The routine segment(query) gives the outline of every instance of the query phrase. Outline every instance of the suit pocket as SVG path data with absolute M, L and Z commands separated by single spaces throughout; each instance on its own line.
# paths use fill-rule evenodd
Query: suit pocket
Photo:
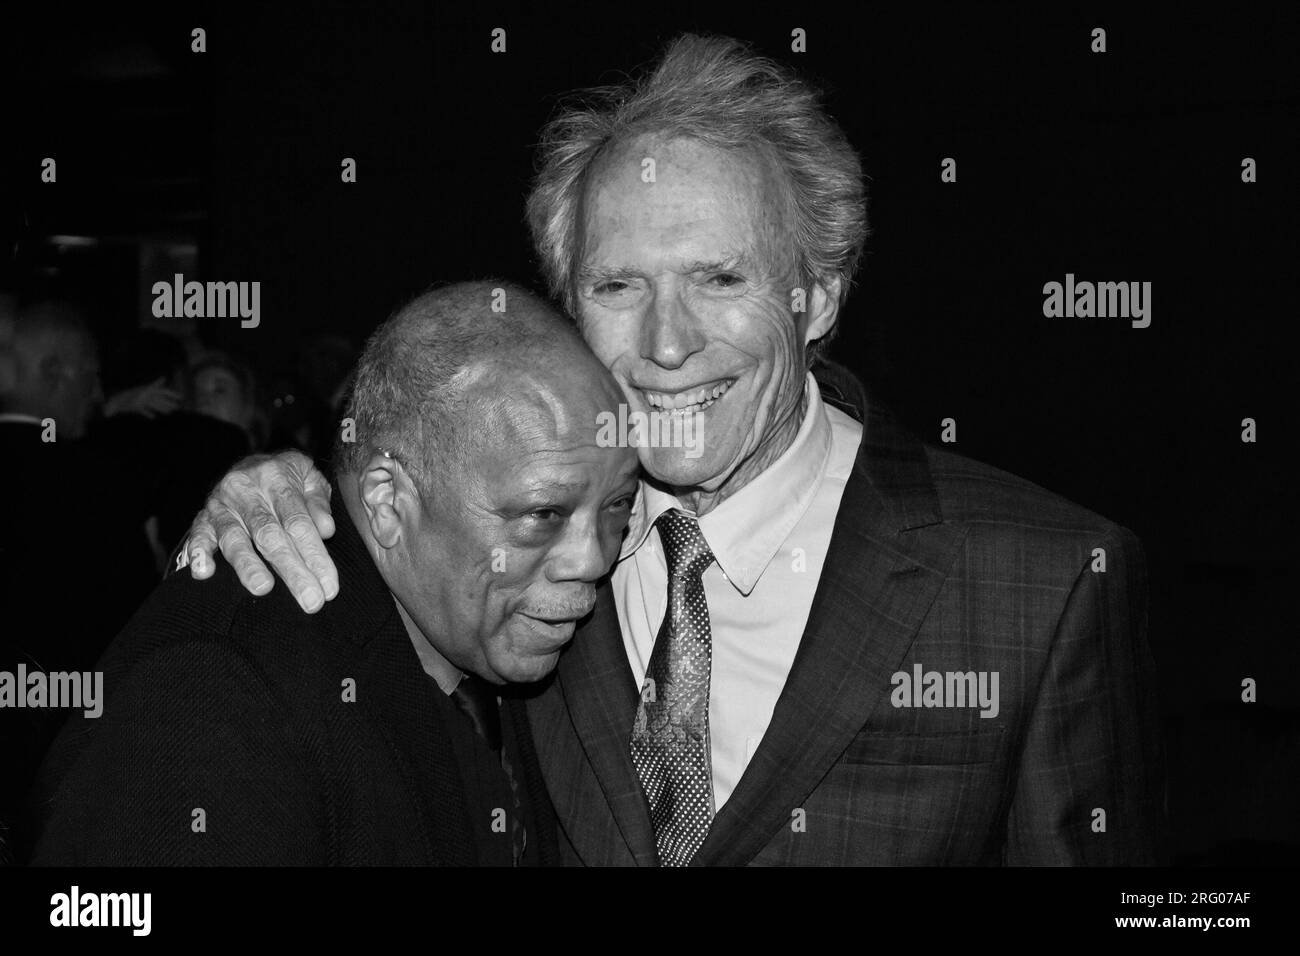
M 854 738 L 841 758 L 845 763 L 924 766 L 965 765 L 994 763 L 1000 758 L 1005 738 L 1005 728 L 996 726 L 976 731 L 948 731 L 913 733 L 877 730 L 861 731 Z

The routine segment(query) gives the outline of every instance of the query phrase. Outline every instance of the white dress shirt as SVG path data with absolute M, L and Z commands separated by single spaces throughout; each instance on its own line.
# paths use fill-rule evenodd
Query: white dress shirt
M 806 379 L 807 409 L 796 437 L 785 453 L 755 479 L 698 520 L 701 533 L 716 558 L 703 575 L 712 639 L 709 728 L 715 810 L 728 800 L 768 727 L 805 629 L 844 487 L 852 471 L 862 436 L 862 426 L 850 416 L 824 403 L 812 373 Z M 667 604 L 667 565 L 654 522 L 664 511 L 675 508 L 695 514 L 672 496 L 643 482 L 612 583 L 623 639 L 636 686 L 641 688 Z

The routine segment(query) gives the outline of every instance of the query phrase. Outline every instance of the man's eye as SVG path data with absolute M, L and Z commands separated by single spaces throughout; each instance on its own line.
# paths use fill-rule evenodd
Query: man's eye
M 623 496 L 611 503 L 610 507 L 615 510 L 631 510 L 635 501 L 635 493 Z
M 625 290 L 628 288 L 627 283 L 620 280 L 611 280 L 598 283 L 593 289 L 593 292 L 598 295 L 607 295 L 616 294 Z
M 539 520 L 549 522 L 557 519 L 562 516 L 558 510 L 551 508 L 541 508 L 529 512 L 529 515 Z
M 737 275 L 730 273 L 719 273 L 710 277 L 710 282 L 716 286 L 723 288 L 731 288 L 744 282 L 743 278 Z

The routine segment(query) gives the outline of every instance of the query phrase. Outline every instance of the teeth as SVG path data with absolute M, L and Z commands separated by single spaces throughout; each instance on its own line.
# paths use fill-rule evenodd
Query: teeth
M 689 393 L 661 393 L 645 391 L 648 403 L 653 407 L 681 413 L 692 412 L 708 408 L 730 388 L 731 382 L 722 382 L 713 386 L 701 388 Z

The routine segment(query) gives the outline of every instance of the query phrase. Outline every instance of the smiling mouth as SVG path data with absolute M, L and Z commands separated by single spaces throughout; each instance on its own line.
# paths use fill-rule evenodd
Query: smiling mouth
M 736 379 L 720 379 L 706 384 L 675 392 L 659 391 L 643 388 L 639 389 L 646 398 L 647 403 L 653 408 L 681 415 L 702 411 L 709 408 L 728 392 Z

